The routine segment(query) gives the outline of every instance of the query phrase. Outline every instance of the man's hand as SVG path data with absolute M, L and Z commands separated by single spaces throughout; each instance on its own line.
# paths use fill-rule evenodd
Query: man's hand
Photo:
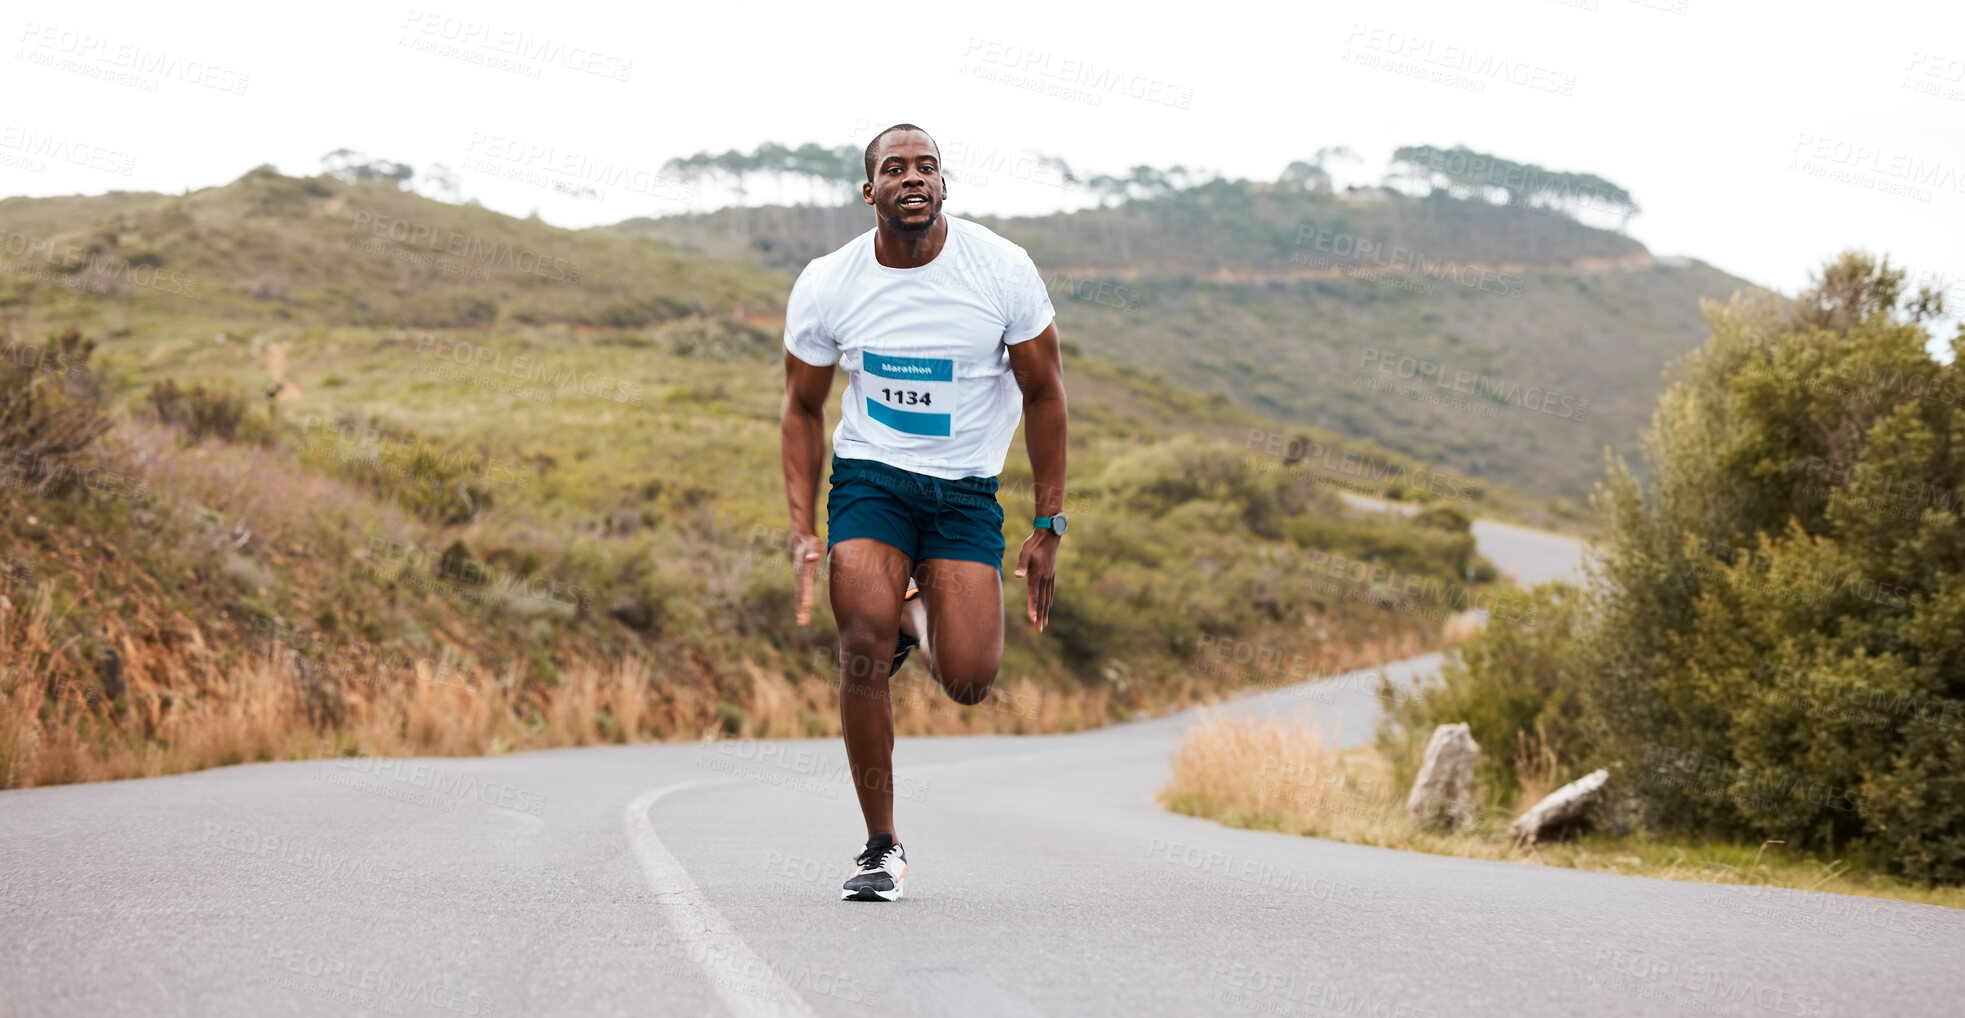
M 1041 632 L 1047 624 L 1053 598 L 1057 549 L 1061 540 L 1055 533 L 1047 529 L 1034 530 L 1022 545 L 1015 574 L 1019 577 L 1027 577 L 1027 604 L 1028 618 Z
M 825 552 L 823 541 L 815 534 L 794 534 L 792 540 L 791 555 L 797 578 L 796 584 L 797 594 L 796 625 L 803 627 L 810 623 L 815 575 Z

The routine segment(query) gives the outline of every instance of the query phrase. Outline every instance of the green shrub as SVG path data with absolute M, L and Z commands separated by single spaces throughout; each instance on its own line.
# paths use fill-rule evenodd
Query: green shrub
M 1419 755 L 1437 725 L 1465 722 L 1481 751 L 1477 774 L 1493 806 L 1504 809 L 1517 803 L 1526 777 L 1548 792 L 1548 782 L 1573 778 L 1584 760 L 1594 757 L 1591 719 L 1584 713 L 1583 688 L 1588 678 L 1577 658 L 1579 590 L 1550 583 L 1530 592 L 1533 627 L 1497 619 L 1447 657 L 1439 680 L 1406 695 L 1388 687 L 1378 693 L 1387 718 L 1378 736 L 1389 757 L 1401 766 Z
M 770 351 L 773 347 L 769 336 L 754 328 L 728 319 L 693 316 L 668 322 L 655 331 L 655 343 L 665 352 L 673 355 L 722 362 L 749 359 Z M 672 313 L 672 309 L 663 308 L 663 313 Z M 638 321 L 626 324 L 644 324 Z
M 448 525 L 469 523 L 495 504 L 494 486 L 523 486 L 530 484 L 531 475 L 507 463 L 451 445 L 436 443 L 375 420 L 365 425 L 349 419 L 336 423 L 313 420 L 301 431 L 301 459 L 324 469 L 327 473 L 354 481 L 424 519 Z
M 1430 527 L 1390 514 L 1355 515 L 1301 471 L 1261 472 L 1231 445 L 1182 435 L 1120 454 L 1081 492 L 1095 503 L 1060 549 L 1057 595 L 1043 643 L 1086 679 L 1100 677 L 1109 662 L 1153 654 L 1193 655 L 1204 638 L 1235 637 L 1334 610 L 1328 570 L 1337 555 L 1365 564 L 1379 575 L 1440 581 L 1428 589 L 1439 594 L 1448 581 L 1464 585 L 1464 561 L 1471 552 L 1471 535 Z M 1012 584 L 1006 590 L 1006 608 L 1013 617 L 1023 612 L 1022 592 Z M 1394 617 L 1376 605 L 1368 609 L 1375 621 Z M 1419 606 L 1440 615 L 1443 604 L 1428 600 Z
M 145 402 L 158 422 L 181 429 L 187 440 L 195 444 L 210 436 L 229 443 L 242 439 L 263 444 L 271 441 L 270 429 L 251 415 L 247 397 L 229 387 L 207 387 L 200 382 L 181 389 L 172 378 L 152 382 Z
M 1965 363 L 1932 359 L 1925 325 L 1936 301 L 1902 294 L 1903 272 L 1853 252 L 1827 267 L 1817 285 L 1786 310 L 1740 303 L 1707 310 L 1713 338 L 1684 362 L 1660 402 L 1644 446 L 1653 482 L 1646 486 L 1615 459 L 1598 503 L 1609 519 L 1602 575 L 1579 647 L 1586 709 L 1600 720 L 1602 758 L 1620 765 L 1655 826 L 1786 841 L 1799 847 L 1871 853 L 1911 879 L 1952 883 L 1965 879 L 1965 538 L 1957 492 L 1965 477 Z
M 748 634 L 767 634 L 779 631 L 784 619 L 794 617 L 797 601 L 793 574 L 789 568 L 764 568 L 751 570 L 744 580 L 735 609 L 738 631 Z
M 209 435 L 231 443 L 238 435 L 239 429 L 247 414 L 247 404 L 244 396 L 231 390 L 207 389 L 200 385 L 194 385 L 186 392 L 188 413 L 186 432 L 194 442 Z
M 37 347 L 6 342 L 0 349 L 0 498 L 13 488 L 57 492 L 73 485 L 82 476 L 76 460 L 109 426 L 103 382 L 90 363 L 95 343 L 70 328 Z
M 1450 506 L 1436 505 L 1420 511 L 1412 519 L 1416 525 L 1455 534 L 1467 534 L 1471 532 L 1471 521 L 1463 512 Z

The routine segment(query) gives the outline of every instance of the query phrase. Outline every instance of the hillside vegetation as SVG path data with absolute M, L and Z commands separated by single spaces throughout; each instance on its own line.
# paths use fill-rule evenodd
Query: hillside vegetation
M 1051 284 L 1055 300 L 1080 305 L 1063 334 L 1090 354 L 1179 377 L 1187 386 L 1223 391 L 1267 416 L 1378 441 L 1407 454 L 1525 491 L 1582 502 L 1597 475 L 1605 445 L 1627 454 L 1660 390 L 1665 364 L 1698 343 L 1704 329 L 1698 302 L 1760 290 L 1695 260 L 1658 261 L 1634 239 L 1551 212 L 1435 193 L 1418 198 L 1385 188 L 1334 192 L 1217 179 L 1173 193 L 1065 214 L 980 221 L 1027 248 Z M 864 206 L 732 209 L 704 215 L 632 220 L 613 229 L 793 275 L 807 261 L 871 227 Z M 950 210 L 962 215 L 962 181 L 952 177 Z
M 1599 766 L 1611 769 L 1619 823 L 1679 835 L 1774 842 L 1928 884 L 1965 883 L 1965 532 L 1958 493 L 1965 471 L 1965 328 L 1950 336 L 1951 360 L 1940 362 L 1927 351 L 1942 306 L 1930 293 L 1906 293 L 1903 271 L 1859 252 L 1826 265 L 1815 287 L 1787 308 L 1747 300 L 1709 309 L 1711 338 L 1679 363 L 1643 441 L 1649 484 L 1613 457 L 1599 505 L 1609 528 L 1590 587 L 1538 589 L 1540 627 L 1532 638 L 1498 627 L 1474 639 L 1440 685 L 1399 705 L 1389 742 L 1422 742 L 1434 723 L 1466 721 L 1483 747 L 1512 747 L 1482 758 L 1489 794 L 1504 803 L 1530 783 L 1545 789 Z
M 92 779 L 328 752 L 459 753 L 657 737 L 823 735 L 837 730 L 833 631 L 823 602 L 810 629 L 793 628 L 777 438 L 783 273 L 606 230 L 571 231 L 417 197 L 385 184 L 284 178 L 265 170 L 195 194 L 0 201 L 7 261 L 0 279 L 0 423 L 0 639 L 0 786 Z M 1041 638 L 1021 623 L 1021 585 L 1005 586 L 1011 630 L 997 699 L 957 709 L 910 667 L 896 693 L 903 731 L 1058 731 L 1207 700 L 1251 681 L 1279 681 L 1435 646 L 1450 614 L 1494 600 L 1494 571 L 1475 557 L 1467 517 L 1525 512 L 1519 496 L 1347 437 L 1286 425 L 1073 345 L 1065 356 L 1072 401 L 1072 540 L 1061 556 L 1058 608 Z M 1002 491 L 1014 549 L 1031 494 L 1022 446 L 1012 449 Z M 1412 520 L 1345 509 L 1338 489 L 1438 503 Z M 1257 668 L 1228 670 L 1199 651 L 1231 640 Z M 1087 303 L 1059 301 L 1067 333 Z
M 288 178 L 262 166 L 229 185 L 179 196 L 123 193 L 87 198 L 0 200 L 0 222 L 10 277 L 29 294 L 79 288 L 130 306 L 206 317 L 329 325 L 482 328 L 499 322 L 629 327 L 740 308 L 783 309 L 776 279 L 718 260 L 685 257 L 668 248 L 596 231 L 576 233 L 473 206 L 442 204 L 386 184 L 352 185 L 328 177 Z

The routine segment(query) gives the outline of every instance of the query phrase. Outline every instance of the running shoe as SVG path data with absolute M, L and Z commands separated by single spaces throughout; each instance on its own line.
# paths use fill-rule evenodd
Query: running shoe
M 865 850 L 857 857 L 855 872 L 844 882 L 841 900 L 866 901 L 895 901 L 902 898 L 907 865 L 903 847 L 895 842 L 890 834 L 875 834 L 868 840 Z

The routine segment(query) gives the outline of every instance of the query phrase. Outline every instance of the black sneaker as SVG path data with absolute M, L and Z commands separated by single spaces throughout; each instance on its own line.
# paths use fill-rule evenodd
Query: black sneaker
M 841 900 L 866 901 L 896 901 L 902 897 L 907 866 L 903 847 L 893 841 L 891 834 L 875 834 L 868 840 L 865 850 L 857 857 L 855 872 L 844 882 Z
M 898 671 L 914 648 L 918 646 L 918 641 L 903 631 L 899 633 L 890 671 L 890 677 Z M 919 589 L 911 579 L 904 597 L 903 605 L 919 596 Z

